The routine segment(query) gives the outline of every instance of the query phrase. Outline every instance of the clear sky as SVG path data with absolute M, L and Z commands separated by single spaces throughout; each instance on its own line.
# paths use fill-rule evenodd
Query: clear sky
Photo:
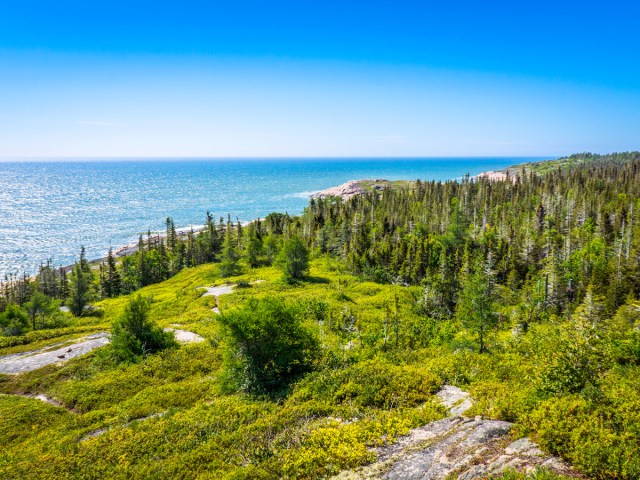
M 607 152 L 640 148 L 640 2 L 630 0 L 505 2 L 457 1 L 188 1 L 42 1 L 22 0 L 0 2 L 0 156 L 420 156 L 559 155 L 582 151 Z

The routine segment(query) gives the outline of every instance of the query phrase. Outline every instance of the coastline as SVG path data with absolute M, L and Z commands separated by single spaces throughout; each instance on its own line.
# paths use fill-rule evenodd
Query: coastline
M 276 158 L 257 161 L 248 159 L 220 162 L 191 159 L 164 161 L 152 158 L 147 161 L 67 163 L 59 161 L 44 163 L 16 163 L 8 170 L 11 174 L 0 181 L 0 189 L 11 199 L 0 207 L 0 212 L 6 221 L 0 231 L 0 275 L 35 274 L 40 264 L 50 260 L 57 268 L 74 263 L 83 244 L 86 249 L 86 259 L 99 259 L 105 256 L 110 246 L 117 250 L 137 242 L 138 231 L 145 236 L 149 227 L 156 232 L 163 232 L 166 216 L 174 218 L 177 227 L 205 223 L 204 214 L 208 209 L 217 218 L 231 212 L 245 221 L 264 216 L 273 211 L 298 215 L 306 208 L 312 193 L 355 179 L 432 179 L 453 180 L 468 170 L 477 173 L 527 161 L 529 157 L 495 158 L 470 157 L 442 158 L 375 158 L 331 159 L 318 158 L 289 160 Z M 47 177 L 50 187 L 43 190 L 36 180 Z
M 375 191 L 381 192 L 387 188 L 398 188 L 411 186 L 416 180 L 395 180 L 391 181 L 383 178 L 367 178 L 356 180 L 350 180 L 342 184 L 313 192 L 308 195 L 308 200 L 336 197 L 345 201 L 355 196 Z M 517 172 L 520 166 L 529 164 L 513 164 L 501 170 L 488 170 L 471 177 L 472 180 L 481 179 L 487 179 L 491 181 L 503 181 L 509 178 L 514 181 L 516 175 L 510 175 Z M 113 248 L 113 257 L 122 258 L 131 255 L 138 251 L 138 240 L 132 241 Z M 206 227 L 202 225 L 190 225 L 183 227 L 177 228 L 176 232 L 180 237 L 184 237 L 192 231 L 196 234 Z M 92 268 L 96 268 L 108 258 L 106 254 L 88 261 Z M 155 244 L 166 238 L 166 232 L 152 232 L 151 242 Z M 68 273 L 73 268 L 73 264 L 59 267 Z M 142 234 L 144 243 L 147 243 L 147 234 Z M 256 220 L 244 222 L 245 226 Z M 35 272 L 30 278 L 35 278 Z

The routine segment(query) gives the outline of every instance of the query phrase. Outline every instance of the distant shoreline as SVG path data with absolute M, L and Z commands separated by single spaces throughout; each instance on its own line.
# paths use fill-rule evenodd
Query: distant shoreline
M 78 223 L 83 223 L 87 225 L 96 220 L 96 214 L 100 214 L 99 221 L 111 226 L 105 228 L 91 227 L 94 231 L 103 230 L 107 233 L 101 238 L 114 238 L 115 241 L 102 241 L 93 239 L 69 241 L 70 236 L 63 237 L 59 235 L 61 231 L 52 228 L 46 225 L 38 230 L 33 230 L 26 240 L 31 243 L 21 246 L 16 244 L 15 248 L 19 249 L 20 255 L 9 253 L 4 266 L 6 272 L 16 272 L 23 268 L 28 275 L 37 275 L 39 262 L 29 262 L 30 258 L 50 258 L 51 253 L 63 260 L 52 263 L 69 272 L 77 258 L 73 253 L 79 251 L 81 244 L 87 248 L 87 257 L 92 265 L 96 265 L 106 260 L 107 250 L 111 246 L 116 257 L 122 257 L 133 254 L 137 249 L 137 235 L 124 236 L 121 231 L 140 229 L 140 225 L 130 225 L 130 219 L 125 215 L 124 220 L 113 213 L 128 207 L 130 203 L 132 208 L 141 209 L 148 213 L 139 216 L 151 218 L 164 218 L 163 214 L 171 209 L 171 204 L 168 210 L 161 211 L 156 207 L 163 202 L 156 202 L 151 205 L 152 209 L 148 209 L 143 199 L 147 195 L 152 195 L 158 191 L 179 191 L 172 183 L 177 173 L 184 170 L 177 171 L 172 167 L 167 171 L 172 175 L 156 175 L 153 170 L 149 170 L 153 176 L 153 182 L 137 182 L 134 187 L 127 186 L 121 189 L 119 185 L 114 185 L 104 172 L 109 172 L 114 169 L 95 169 L 91 166 L 90 171 L 102 175 L 101 190 L 89 184 L 86 192 L 78 187 L 82 194 L 74 196 L 75 202 L 61 204 L 60 198 L 64 198 L 66 188 L 57 193 L 54 203 L 60 210 L 73 207 L 73 212 L 66 215 L 73 215 L 80 214 Z M 333 186 L 322 190 L 313 187 L 320 184 L 331 185 L 331 175 L 327 175 L 328 171 L 323 167 L 313 164 L 309 166 L 303 159 L 286 159 L 293 164 L 301 164 L 300 171 L 296 169 L 293 174 L 286 176 L 290 183 L 284 195 L 278 196 L 278 188 L 268 192 L 268 184 L 258 188 L 255 199 L 268 200 L 269 211 L 299 214 L 306 208 L 310 199 L 316 199 L 333 195 L 349 198 L 364 191 L 383 190 L 388 186 L 397 187 L 403 187 L 412 183 L 407 180 L 383 180 L 390 178 L 394 179 L 403 178 L 446 180 L 462 179 L 461 172 L 470 170 L 474 172 L 485 170 L 497 170 L 516 164 L 521 161 L 538 160 L 530 157 L 511 157 L 509 162 L 483 162 L 481 157 L 456 158 L 469 161 L 458 164 L 454 162 L 428 162 L 426 157 L 420 157 L 424 162 L 405 163 L 403 158 L 396 158 L 392 159 L 384 157 L 385 161 L 381 164 L 375 162 L 370 166 L 365 162 L 373 158 L 358 158 L 354 165 L 335 167 L 335 185 L 345 180 L 345 174 L 351 173 L 354 177 L 368 180 L 354 180 L 346 183 L 347 187 L 336 193 L 335 189 L 340 187 Z M 222 209 L 240 212 L 245 212 L 248 218 L 263 216 L 269 212 L 262 212 L 256 207 L 257 203 L 254 199 L 253 189 L 257 188 L 246 182 L 235 180 L 231 182 L 225 178 L 240 178 L 233 169 L 213 170 L 209 169 L 203 170 L 194 167 L 193 173 L 207 173 L 207 183 L 201 182 L 193 185 L 202 185 L 187 193 L 183 193 L 182 198 L 176 196 L 176 201 L 183 202 L 191 202 L 190 198 L 199 198 L 206 194 L 207 204 L 218 205 L 218 210 Z M 97 209 L 95 213 L 85 214 L 94 210 L 83 210 L 83 202 L 92 202 L 94 197 L 101 196 L 107 200 L 111 200 L 115 202 L 116 209 L 103 210 Z M 256 167 L 245 168 L 240 170 L 262 178 L 266 175 L 281 174 L 280 170 L 262 169 L 258 171 L 257 165 L 264 163 L 276 163 L 276 159 L 265 158 L 263 162 L 259 162 L 255 159 L 246 159 L 251 163 L 255 160 Z M 214 193 L 224 191 L 227 186 L 239 191 L 244 195 L 239 203 L 234 199 L 233 205 L 229 205 L 226 199 Z M 147 171 L 129 167 L 123 172 L 116 168 L 118 175 L 122 174 L 129 178 L 146 179 Z M 48 236 L 50 245 L 46 251 L 36 248 L 37 244 L 32 242 L 40 235 Z M 152 236 L 155 240 L 164 238 L 163 226 L 157 225 Z M 355 159 L 337 158 L 325 159 L 332 165 L 339 165 L 346 161 L 351 161 Z M 180 229 L 185 234 L 193 228 L 194 233 L 198 233 L 201 225 L 188 225 Z M 50 175 L 49 170 L 36 170 L 37 175 Z M 53 212 L 44 212 L 52 217 L 50 225 L 54 225 L 56 216 Z M 77 243 L 72 250 L 62 248 L 72 243 Z M 167 163 L 178 163 L 177 159 L 166 158 Z M 140 197 L 137 202 L 128 202 L 126 198 L 133 198 Z M 121 162 L 127 159 L 119 159 L 109 158 L 103 160 L 111 160 Z M 20 190 L 16 190 L 14 197 L 20 199 Z M 429 157 L 429 160 L 443 160 L 439 157 Z M 223 166 L 229 162 L 212 162 Z M 185 177 L 188 181 L 193 175 L 186 173 Z M 188 160 L 199 160 L 204 164 L 206 159 L 184 159 Z M 288 199 L 293 197 L 300 198 L 294 202 Z M 66 159 L 58 158 L 50 160 L 63 161 Z M 209 195 L 206 189 L 210 189 L 214 194 Z M 334 167 L 330 167 L 329 172 L 334 173 Z M 145 243 L 147 235 L 142 233 Z M 181 221 L 190 219 L 182 216 Z M 291 183 L 299 178 L 301 182 Z M 122 221 L 122 228 L 116 227 Z M 64 251 L 64 254 L 58 255 L 58 251 Z M 214 179 L 224 179 L 223 183 Z M 194 182 L 202 180 L 193 178 Z M 295 190 L 297 184 L 301 189 Z M 78 173 L 72 170 L 71 175 Z M 76 232 L 68 232 L 74 236 Z M 138 190 L 138 184 L 143 186 Z M 295 208 L 289 204 L 295 203 Z M 136 162 L 127 162 L 133 165 Z M 314 176 L 318 173 L 323 176 Z M 162 173 L 166 172 L 163 167 Z

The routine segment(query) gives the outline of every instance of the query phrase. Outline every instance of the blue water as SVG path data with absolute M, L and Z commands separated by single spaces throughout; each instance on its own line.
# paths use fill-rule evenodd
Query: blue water
M 162 230 L 167 216 L 173 217 L 177 227 L 203 224 L 207 209 L 217 217 L 229 214 L 244 221 L 264 216 L 274 211 L 298 214 L 307 206 L 309 193 L 356 179 L 368 178 L 403 179 L 450 179 L 500 168 L 534 159 L 514 158 L 429 158 L 425 159 L 272 159 L 222 160 L 218 159 L 158 160 L 0 162 L 0 276 L 10 272 L 34 273 L 39 263 L 49 258 L 57 265 L 71 264 L 77 256 L 81 245 L 85 245 L 89 259 L 104 256 L 111 245 L 115 247 L 131 242 L 141 232 Z

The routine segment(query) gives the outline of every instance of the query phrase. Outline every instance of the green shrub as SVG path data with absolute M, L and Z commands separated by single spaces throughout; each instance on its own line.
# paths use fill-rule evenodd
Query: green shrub
M 638 428 L 640 417 L 638 410 L 640 403 L 635 392 L 635 398 L 630 398 L 634 392 L 625 390 L 622 397 L 617 397 L 623 392 L 616 392 L 615 396 L 605 394 L 603 401 L 596 403 L 588 401 L 576 395 L 550 399 L 543 402 L 532 412 L 525 416 L 519 428 L 521 433 L 531 434 L 544 449 L 565 458 L 580 471 L 593 478 L 602 479 L 640 479 L 640 432 Z
M 240 309 L 220 316 L 220 321 L 225 329 L 229 347 L 226 358 L 226 368 L 228 384 L 238 388 L 257 393 L 276 394 L 284 390 L 294 381 L 312 369 L 312 365 L 319 352 L 319 343 L 315 335 L 302 325 L 298 311 L 292 307 L 288 306 L 281 300 L 273 298 L 266 298 L 260 301 L 253 299 L 248 302 Z
M 572 476 L 567 476 L 554 473 L 539 467 L 535 470 L 531 472 L 518 472 L 510 470 L 498 475 L 489 477 L 489 478 L 497 480 L 558 480 L 575 478 Z
M 164 331 L 147 317 L 150 307 L 150 300 L 138 295 L 132 298 L 126 307 L 124 313 L 114 321 L 111 340 L 112 350 L 117 358 L 124 361 L 134 361 L 141 356 L 168 348 L 177 345 L 173 333 Z
M 362 407 L 393 408 L 415 406 L 430 399 L 435 392 L 440 388 L 441 382 L 439 377 L 423 368 L 412 366 L 401 366 L 393 365 L 381 358 L 361 362 L 343 369 L 333 370 L 325 370 L 311 375 L 298 386 L 293 398 L 301 400 L 308 399 L 324 400 L 333 403 L 344 403 Z
M 303 279 L 309 269 L 309 254 L 307 249 L 300 237 L 294 235 L 286 242 L 276 259 L 276 265 L 282 270 L 284 280 L 290 283 Z
M 9 304 L 4 312 L 0 313 L 0 329 L 2 329 L 4 335 L 11 336 L 20 336 L 24 330 L 28 328 L 29 320 L 27 313 L 17 305 L 13 304 Z

